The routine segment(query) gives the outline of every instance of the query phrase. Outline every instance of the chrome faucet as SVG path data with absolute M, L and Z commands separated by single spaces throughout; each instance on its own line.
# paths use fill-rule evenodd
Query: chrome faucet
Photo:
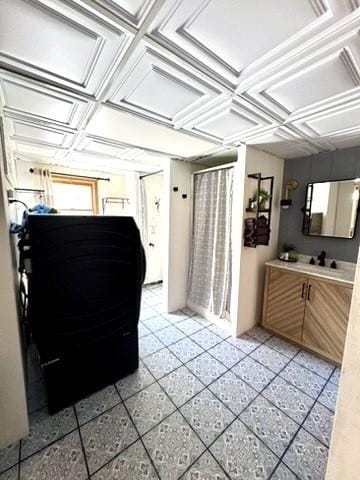
M 319 266 L 325 266 L 325 262 L 326 252 L 324 251 L 320 251 L 322 252 L 318 255 L 317 259 L 319 260 Z

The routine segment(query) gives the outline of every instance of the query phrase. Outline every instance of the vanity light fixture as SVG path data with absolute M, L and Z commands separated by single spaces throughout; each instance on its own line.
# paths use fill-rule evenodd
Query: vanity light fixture
M 299 183 L 297 180 L 293 179 L 288 181 L 285 186 L 285 193 L 284 197 L 280 202 L 281 208 L 286 209 L 287 209 L 292 205 L 292 201 L 289 197 L 289 192 L 293 191 L 297 189 L 299 185 Z

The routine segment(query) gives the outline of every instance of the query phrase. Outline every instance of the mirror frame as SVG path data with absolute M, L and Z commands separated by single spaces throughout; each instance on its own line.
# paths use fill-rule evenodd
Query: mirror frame
M 356 237 L 358 220 L 360 208 L 360 198 L 358 201 L 353 236 L 349 237 L 344 237 L 328 235 L 314 234 L 310 234 L 306 229 L 306 223 L 307 213 L 311 213 L 312 191 L 311 194 L 310 209 L 311 210 L 307 209 L 308 197 L 308 192 L 310 188 L 313 189 L 313 185 L 319 183 L 329 183 L 342 182 L 355 180 L 359 177 L 354 177 L 350 178 L 346 178 L 342 179 L 330 180 L 317 181 L 309 182 L 306 187 L 304 207 L 302 209 L 303 213 L 302 234 L 311 237 L 322 237 L 339 239 L 350 240 Z

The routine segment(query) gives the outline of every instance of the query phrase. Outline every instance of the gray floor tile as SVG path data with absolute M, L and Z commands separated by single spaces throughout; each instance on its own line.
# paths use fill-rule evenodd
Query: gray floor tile
M 310 397 L 285 381 L 277 376 L 263 392 L 262 395 L 274 404 L 294 420 L 298 423 L 302 423 L 313 404 L 314 400 Z
M 205 385 L 209 384 L 216 379 L 226 371 L 226 367 L 219 362 L 207 352 L 205 352 L 200 355 L 189 362 L 187 366 L 201 382 Z
M 120 394 L 122 399 L 125 400 L 131 396 L 149 385 L 155 381 L 155 379 L 144 365 L 142 361 L 139 362 L 139 367 L 134 373 L 123 378 L 116 383 L 116 386 Z
M 338 390 L 338 386 L 332 383 L 330 381 L 325 387 L 318 400 L 320 403 L 327 407 L 334 412 L 335 412 L 337 398 Z
M 18 463 L 19 459 L 19 442 L 16 442 L 8 447 L 0 449 L 0 472 L 4 472 L 3 471 L 8 469 L 17 463 Z
M 271 480 L 297 480 L 297 478 L 288 468 L 285 464 L 281 463 L 280 463 L 273 475 L 272 474 Z
M 303 425 L 306 430 L 327 446 L 329 446 L 330 442 L 333 424 L 334 413 L 330 410 L 319 403 L 316 403 L 310 413 Z
M 246 334 L 254 338 L 260 342 L 262 343 L 269 339 L 272 335 L 260 326 L 259 327 L 258 325 L 245 332 L 247 333 Z
M 243 358 L 244 358 L 246 354 L 237 348 L 231 345 L 227 341 L 222 341 L 209 350 L 209 353 L 228 368 L 231 368 Z
M 213 325 L 213 323 L 202 316 L 197 314 L 194 316 L 193 317 L 194 319 L 203 326 L 205 327 L 209 327 L 209 326 Z
M 283 458 L 283 462 L 302 480 L 324 480 L 325 476 L 328 453 L 328 449 L 325 447 L 317 440 L 305 431 L 301 429 Z
M 191 398 L 197 393 L 205 387 L 185 366 L 183 366 L 164 377 L 159 382 L 175 404 L 179 407 Z
M 165 346 L 167 346 L 178 341 L 185 337 L 185 334 L 178 329 L 173 325 L 170 326 L 165 328 L 161 330 L 156 332 L 155 334 Z
M 121 401 L 121 399 L 118 393 L 113 385 L 108 387 L 78 402 L 75 406 L 78 419 L 80 425 L 81 425 L 102 413 L 106 410 L 114 406 Z
M 158 379 L 166 375 L 180 366 L 181 366 L 181 363 L 175 355 L 166 348 L 165 348 L 145 358 L 144 359 L 144 363 L 155 378 Z
M 279 373 L 284 366 L 289 362 L 289 358 L 270 348 L 265 345 L 261 345 L 261 346 L 249 355 L 256 360 L 275 373 Z
M 0 472 L 0 480 L 18 480 L 18 465 L 15 465 L 15 466 L 11 468 L 3 473 L 1 474 Z
M 234 414 L 207 389 L 197 394 L 194 398 L 181 407 L 181 411 L 190 424 L 207 446 L 213 442 L 235 418 Z
M 130 418 L 125 409 L 123 404 L 120 404 L 81 427 L 81 433 L 89 468 L 91 474 L 95 472 L 138 438 L 138 435 L 132 423 Z
M 305 367 L 326 379 L 328 379 L 333 371 L 335 367 L 331 364 L 323 360 L 316 356 L 304 351 L 300 351 L 294 358 L 294 361 Z
M 166 327 L 170 326 L 170 324 L 166 319 L 159 315 L 157 316 L 149 319 L 143 322 L 146 327 L 153 332 L 153 333 Z
M 291 359 L 298 353 L 300 349 L 294 345 L 290 344 L 291 343 L 286 342 L 278 337 L 273 336 L 268 340 L 265 343 L 267 346 L 272 348 L 282 354 Z
M 141 436 L 142 435 L 157 424 L 163 419 L 175 410 L 175 406 L 169 399 L 166 394 L 159 385 L 155 383 L 125 401 L 125 404 Z
M 222 469 L 209 452 L 205 452 L 193 465 L 181 478 L 181 480 L 227 480 L 227 477 Z
M 205 327 L 202 325 L 193 318 L 188 318 L 184 320 L 177 323 L 176 326 L 179 329 L 186 335 L 191 335 L 196 332 L 203 329 Z
M 277 464 L 277 458 L 263 443 L 259 441 L 245 425 L 240 420 L 236 420 L 230 426 L 215 442 L 209 449 L 222 466 L 228 472 L 232 480 L 267 480 Z
M 184 363 L 189 361 L 204 351 L 204 350 L 193 341 L 187 337 L 169 346 L 169 349 Z
M 220 337 L 224 339 L 231 337 L 231 335 L 227 329 L 223 328 L 222 327 L 215 324 L 211 324 L 210 322 L 210 326 L 209 324 L 208 329 Z
M 298 425 L 280 410 L 260 395 L 239 417 L 246 425 L 253 432 L 278 456 L 281 457 L 296 433 L 298 429 Z
M 330 382 L 335 384 L 335 385 L 339 386 L 340 379 L 341 375 L 341 369 L 336 367 L 333 373 L 330 378 Z
M 159 478 L 142 444 L 139 440 L 121 453 L 121 454 L 95 474 L 92 478 L 92 480 L 156 480 Z
M 141 338 L 152 333 L 146 326 L 144 322 L 139 322 L 138 327 L 138 332 L 139 338 Z
M 250 357 L 246 357 L 231 369 L 235 374 L 249 384 L 253 388 L 259 392 L 263 390 L 273 379 L 276 374 L 261 364 Z
M 152 307 L 148 306 L 144 307 L 146 308 L 141 308 L 139 320 L 142 321 L 149 319 L 156 316 L 157 314 L 157 313 Z
M 205 447 L 178 411 L 169 416 L 159 425 L 146 434 L 143 438 L 146 448 L 155 464 L 161 478 L 168 480 L 177 480 L 185 471 L 204 451 Z
M 40 411 L 35 413 L 30 416 L 30 429 L 29 434 L 26 438 L 22 440 L 21 451 L 21 458 L 23 459 L 43 448 L 73 430 L 77 428 L 77 424 L 74 409 L 70 407 L 50 416 L 47 411 Z
M 230 410 L 237 415 L 257 396 L 257 392 L 231 372 L 228 371 L 213 383 L 211 384 L 209 388 L 223 403 L 227 405 Z
M 245 353 L 248 354 L 252 352 L 262 344 L 256 339 L 248 335 L 244 334 L 240 337 L 236 338 L 232 337 L 227 339 L 226 341 L 237 348 L 238 348 Z
M 140 358 L 144 358 L 149 355 L 150 355 L 163 348 L 164 348 L 164 346 L 160 341 L 154 334 L 151 334 L 146 336 L 139 339 L 139 352 Z
M 166 313 L 162 314 L 163 317 L 173 324 L 177 324 L 179 322 L 188 318 L 189 317 L 180 310 L 177 310 L 177 311 L 169 313 Z
M 67 436 L 27 459 L 21 463 L 20 474 L 20 480 L 83 480 L 87 479 L 87 473 L 78 430 Z
M 203 329 L 193 334 L 192 334 L 190 338 L 195 341 L 203 348 L 206 350 L 209 349 L 219 343 L 222 342 L 222 338 L 221 338 L 214 333 L 207 329 Z
M 197 315 L 196 312 L 195 312 L 189 308 L 187 307 L 185 307 L 181 309 L 182 312 L 189 317 L 191 317 Z
M 280 376 L 313 398 L 316 399 L 326 382 L 324 378 L 317 375 L 308 369 L 303 367 L 295 362 L 290 362 L 280 374 Z

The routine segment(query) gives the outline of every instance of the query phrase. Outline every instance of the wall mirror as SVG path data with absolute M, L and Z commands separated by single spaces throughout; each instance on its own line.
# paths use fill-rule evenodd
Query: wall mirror
M 360 185 L 360 177 L 355 179 L 335 181 L 328 181 L 308 184 L 306 194 L 306 201 L 304 210 L 303 233 L 309 235 L 323 236 L 341 238 L 353 238 L 355 234 L 359 201 Z

